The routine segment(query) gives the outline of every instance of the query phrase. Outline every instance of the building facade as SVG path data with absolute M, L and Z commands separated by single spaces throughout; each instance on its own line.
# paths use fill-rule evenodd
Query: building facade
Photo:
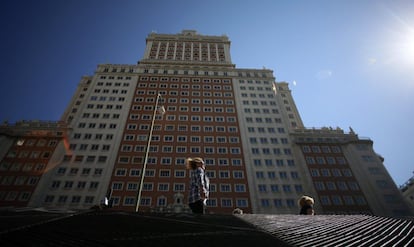
M 0 203 L 1 207 L 28 207 L 35 198 L 36 192 L 39 188 L 39 181 L 51 174 L 51 170 L 57 165 L 58 153 L 64 149 L 63 142 L 67 128 L 65 123 L 58 122 L 23 121 L 12 125 L 7 123 L 0 125 Z
M 386 216 L 403 216 L 411 213 L 403 199 L 391 177 L 388 173 L 383 164 L 383 158 L 374 152 L 372 140 L 364 138 L 359 138 L 351 128 L 349 133 L 345 133 L 342 129 L 324 128 L 320 129 L 296 129 L 291 132 L 292 140 L 295 144 L 295 152 L 301 153 L 303 159 L 302 163 L 306 165 L 314 188 L 319 202 L 319 210 L 327 214 L 370 214 Z
M 239 69 L 232 63 L 230 53 L 230 42 L 227 36 L 213 36 L 201 35 L 192 30 L 185 30 L 178 34 L 148 34 L 144 56 L 136 65 L 116 64 L 100 64 L 93 75 L 83 77 L 61 120 L 67 127 L 53 154 L 53 161 L 48 162 L 49 169 L 36 183 L 36 188 L 27 200 L 27 206 L 40 207 L 85 209 L 107 201 L 112 208 L 118 210 L 151 212 L 188 212 L 187 197 L 189 174 L 184 165 L 187 157 L 201 157 L 205 160 L 211 184 L 210 199 L 208 203 L 208 213 L 231 213 L 235 207 L 249 213 L 276 213 L 283 214 L 298 213 L 297 199 L 304 194 L 315 197 L 317 213 L 369 213 L 382 215 L 405 214 L 403 205 L 392 207 L 388 204 L 398 202 L 399 197 L 392 197 L 395 185 L 377 156 L 373 156 L 372 141 L 365 142 L 353 135 L 352 145 L 340 142 L 325 144 L 323 131 L 307 133 L 287 83 L 276 81 L 271 69 Z M 371 145 L 367 159 L 373 159 L 376 165 L 363 168 L 365 155 L 356 153 L 364 144 Z M 10 171 L 10 162 L 2 158 L 2 170 Z M 7 187 L 1 187 L 1 199 L 8 197 Z M 2 176 L 6 184 L 11 183 L 10 175 Z M 376 177 L 375 168 L 383 174 L 383 178 Z M 323 167 L 332 160 L 336 161 L 328 168 Z M 381 193 L 378 198 L 371 193 Z M 324 151 L 318 153 L 315 146 Z M 375 205 L 374 201 L 380 199 L 380 203 Z
M 400 191 L 402 192 L 404 198 L 411 208 L 411 210 L 413 210 L 414 212 L 414 176 L 413 176 L 404 184 L 400 187 Z

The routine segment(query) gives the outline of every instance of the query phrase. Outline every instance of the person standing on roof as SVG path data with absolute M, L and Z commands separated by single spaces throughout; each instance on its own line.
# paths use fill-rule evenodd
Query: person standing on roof
M 314 199 L 311 197 L 303 195 L 298 201 L 298 203 L 300 207 L 300 215 L 314 215 L 315 213 L 313 207 L 314 203 Z
M 205 210 L 206 203 L 209 195 L 209 179 L 205 173 L 205 166 L 204 162 L 202 158 L 197 157 L 195 158 L 188 158 L 186 162 L 187 169 L 191 170 L 190 171 L 189 177 L 190 175 L 189 206 L 194 214 L 204 214 Z

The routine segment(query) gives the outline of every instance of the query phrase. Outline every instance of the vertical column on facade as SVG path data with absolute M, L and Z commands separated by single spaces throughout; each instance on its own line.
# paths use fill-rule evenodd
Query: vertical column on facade
M 195 45 L 198 49 L 197 50 L 198 54 L 197 57 L 197 61 L 201 61 L 201 43 L 197 42 L 199 43 L 195 43 Z
M 214 43 L 214 47 L 215 57 L 216 57 L 215 62 L 219 61 L 218 47 L 217 42 L 215 45 Z
M 148 41 L 145 51 L 144 58 L 150 58 L 151 48 L 152 50 L 153 41 Z
M 231 63 L 230 48 L 230 43 L 224 43 L 224 49 L 225 61 Z
M 157 42 L 157 47 L 156 58 L 158 58 L 160 50 L 161 42 Z
M 207 61 L 211 61 L 210 52 L 210 43 L 207 43 Z
M 187 47 L 187 42 L 183 41 L 183 50 L 182 55 L 183 53 L 182 60 L 184 61 L 185 60 L 185 56 Z
M 176 58 L 177 44 L 177 42 L 174 42 L 173 58 L 174 61 Z
M 168 49 L 170 45 L 170 43 L 171 42 L 167 41 L 167 45 L 165 47 L 164 57 L 161 59 L 167 60 L 168 53 Z
M 190 61 L 193 61 L 194 50 L 193 49 L 194 44 L 195 43 L 191 42 L 190 55 Z

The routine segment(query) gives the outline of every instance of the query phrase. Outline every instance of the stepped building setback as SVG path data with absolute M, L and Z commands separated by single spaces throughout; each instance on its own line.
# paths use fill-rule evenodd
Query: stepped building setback
M 178 34 L 148 34 L 144 56 L 137 64 L 100 64 L 92 76 L 83 76 L 59 123 L 30 121 L 0 125 L 0 207 L 41 207 L 53 209 L 87 209 L 104 203 L 113 209 L 133 212 L 139 207 L 140 212 L 189 212 L 187 201 L 189 173 L 185 166 L 186 157 L 203 157 L 211 184 L 208 213 L 230 213 L 237 207 L 247 213 L 274 214 L 298 214 L 297 198 L 305 194 L 315 198 L 315 211 L 319 214 L 372 214 L 382 216 L 400 216 L 413 215 L 383 164 L 383 159 L 373 151 L 372 140 L 358 137 L 352 129 L 347 133 L 340 129 L 325 128 L 309 129 L 304 126 L 287 82 L 277 82 L 272 70 L 238 68 L 231 61 L 229 40 L 227 36 L 200 35 L 195 30 L 185 30 Z

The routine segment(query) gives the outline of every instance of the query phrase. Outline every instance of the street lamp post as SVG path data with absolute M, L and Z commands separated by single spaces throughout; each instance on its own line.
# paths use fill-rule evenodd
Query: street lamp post
M 135 212 L 138 212 L 141 199 L 141 195 L 144 181 L 146 168 L 148 160 L 150 147 L 155 120 L 158 108 L 159 99 L 161 98 L 161 94 L 158 94 L 156 100 L 155 108 L 154 108 L 151 125 L 148 139 L 147 144 L 146 150 L 143 167 L 141 173 L 141 178 L 139 187 L 136 201 L 136 205 Z

